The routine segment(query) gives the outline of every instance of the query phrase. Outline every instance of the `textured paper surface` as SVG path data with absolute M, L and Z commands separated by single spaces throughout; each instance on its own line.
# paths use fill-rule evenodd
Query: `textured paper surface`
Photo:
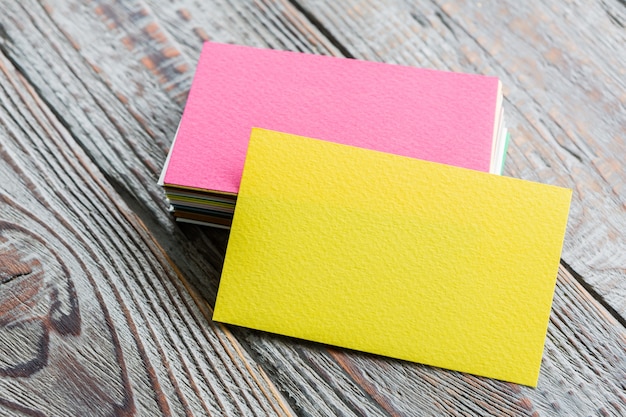
M 571 195 L 571 190 L 432 163 L 255 128 L 252 135 L 217 298 L 213 320 L 534 386 L 537 381 Z
M 489 172 L 499 85 L 497 78 L 338 58 L 214 43 L 206 43 L 203 49 L 163 183 L 237 194 L 251 128 L 258 127 L 298 134 L 371 149 Z

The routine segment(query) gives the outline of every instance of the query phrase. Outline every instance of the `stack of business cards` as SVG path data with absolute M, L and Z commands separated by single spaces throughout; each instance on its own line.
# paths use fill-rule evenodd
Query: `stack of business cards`
M 251 129 L 259 127 L 323 139 L 339 143 L 487 172 L 501 173 L 506 152 L 507 135 L 503 120 L 501 84 L 495 77 L 456 73 L 348 59 L 213 43 L 206 43 L 202 51 L 193 83 L 177 134 L 160 179 L 170 203 L 173 214 L 179 220 L 228 228 L 231 224 Z
M 534 386 L 538 384 L 539 371 L 571 195 L 571 190 L 500 176 L 506 151 L 507 134 L 503 121 L 501 85 L 497 78 L 327 57 L 210 43 L 204 47 L 182 120 L 160 180 L 178 220 L 231 228 L 213 320 Z

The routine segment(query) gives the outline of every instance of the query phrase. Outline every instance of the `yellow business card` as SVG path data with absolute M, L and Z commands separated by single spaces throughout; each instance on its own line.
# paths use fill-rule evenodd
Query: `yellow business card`
M 571 190 L 256 128 L 251 136 L 215 308 L 214 320 L 246 327 L 533 386 L 537 382 L 571 196 Z

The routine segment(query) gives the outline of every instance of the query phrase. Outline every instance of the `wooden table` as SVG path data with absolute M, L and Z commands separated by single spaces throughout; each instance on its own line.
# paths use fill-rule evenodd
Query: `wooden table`
M 564 415 L 626 415 L 626 3 L 622 0 L 467 1 L 282 0 L 208 1 L 178 0 L 2 0 L 0 12 L 0 415 L 30 416 L 279 415 Z M 156 180 L 178 125 L 201 45 L 206 40 L 226 42 L 494 75 L 503 79 L 507 120 L 512 135 L 505 175 L 573 188 L 574 195 L 537 389 L 212 323 L 211 315 L 228 235 L 223 231 L 174 223 Z

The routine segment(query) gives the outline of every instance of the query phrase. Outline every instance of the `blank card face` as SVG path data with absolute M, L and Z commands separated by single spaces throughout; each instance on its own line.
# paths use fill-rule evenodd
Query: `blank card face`
M 571 196 L 571 190 L 322 141 L 254 128 L 250 141 L 215 309 L 213 320 L 532 386 L 537 382 Z
M 456 73 L 349 59 L 231 45 L 209 42 L 204 45 L 164 179 L 164 184 L 234 194 L 238 192 L 251 128 L 258 127 L 310 136 L 350 145 L 450 164 L 487 172 L 490 168 L 492 149 L 498 130 L 497 123 L 501 105 L 500 82 L 494 77 Z

